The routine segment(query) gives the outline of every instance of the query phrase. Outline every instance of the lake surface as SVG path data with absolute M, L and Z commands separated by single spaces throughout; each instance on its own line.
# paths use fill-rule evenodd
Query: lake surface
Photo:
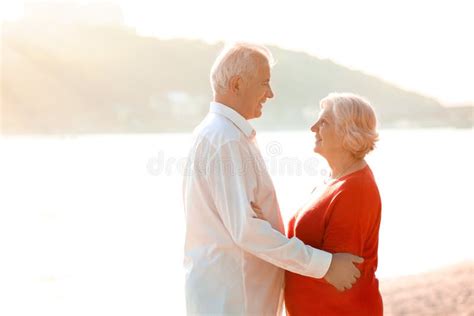
M 0 315 L 139 315 L 184 314 L 182 255 L 184 227 L 181 187 L 185 157 L 191 141 L 189 134 L 158 134 L 154 135 L 98 135 L 67 137 L 0 137 Z M 382 130 L 378 147 L 367 159 L 376 177 L 382 197 L 383 209 L 380 236 L 378 278 L 383 279 L 429 271 L 455 263 L 474 260 L 474 253 L 471 243 L 474 239 L 473 166 L 473 130 L 428 129 L 424 130 Z M 259 132 L 257 138 L 275 184 L 285 222 L 305 200 L 313 188 L 327 173 L 327 165 L 312 153 L 314 138 L 311 132 Z

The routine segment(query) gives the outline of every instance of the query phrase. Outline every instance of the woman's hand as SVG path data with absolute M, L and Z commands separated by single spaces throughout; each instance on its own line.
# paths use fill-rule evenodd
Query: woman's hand
M 251 206 L 253 210 L 259 219 L 266 220 L 265 215 L 264 217 L 263 212 L 259 206 L 253 202 L 251 202 Z

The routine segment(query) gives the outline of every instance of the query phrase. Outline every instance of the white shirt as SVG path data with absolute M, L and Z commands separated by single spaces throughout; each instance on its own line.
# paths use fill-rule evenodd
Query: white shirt
M 209 113 L 194 132 L 194 142 L 189 153 L 183 187 L 183 195 L 186 221 L 185 252 L 184 264 L 185 270 L 185 286 L 187 313 L 191 315 L 200 314 L 237 315 L 277 315 L 281 313 L 284 269 L 303 275 L 321 278 L 326 274 L 332 259 L 332 254 L 305 245 L 297 238 L 288 239 L 284 234 L 284 228 L 273 184 L 255 140 L 255 132 L 252 127 L 242 116 L 232 109 L 216 102 L 211 102 Z M 265 221 L 257 218 L 250 205 L 252 200 L 264 211 Z

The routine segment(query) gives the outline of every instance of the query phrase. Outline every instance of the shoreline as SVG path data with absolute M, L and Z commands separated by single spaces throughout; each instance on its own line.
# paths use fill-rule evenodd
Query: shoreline
M 474 262 L 465 262 L 434 271 L 421 274 L 380 280 L 379 285 L 380 291 L 382 295 L 384 307 L 384 315 L 474 315 Z

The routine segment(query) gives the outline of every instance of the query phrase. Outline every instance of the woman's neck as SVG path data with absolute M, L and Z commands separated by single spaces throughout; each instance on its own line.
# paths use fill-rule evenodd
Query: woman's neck
M 330 167 L 331 171 L 332 178 L 336 179 L 360 169 L 366 165 L 365 159 L 360 159 L 355 157 L 349 153 L 343 153 L 345 154 L 340 154 L 327 160 Z

